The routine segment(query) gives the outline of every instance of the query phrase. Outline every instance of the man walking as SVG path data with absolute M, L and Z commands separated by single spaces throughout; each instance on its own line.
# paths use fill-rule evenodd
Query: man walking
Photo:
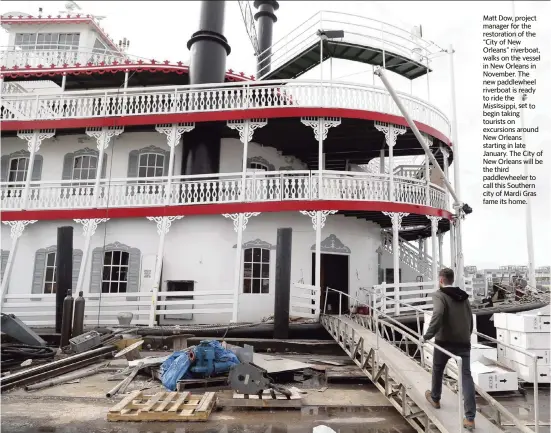
M 470 368 L 470 339 L 473 329 L 473 319 L 467 292 L 453 285 L 454 281 L 454 274 L 453 270 L 447 268 L 440 270 L 439 277 L 440 288 L 433 295 L 433 314 L 427 331 L 421 338 L 421 344 L 435 337 L 435 344 L 462 359 L 462 376 L 465 418 L 462 423 L 466 429 L 471 430 L 475 428 L 475 415 L 476 411 L 475 390 Z M 434 353 L 432 375 L 432 384 L 431 391 L 427 390 L 425 394 L 426 398 L 434 408 L 440 409 L 440 403 L 444 370 L 450 357 L 441 351 L 435 348 Z

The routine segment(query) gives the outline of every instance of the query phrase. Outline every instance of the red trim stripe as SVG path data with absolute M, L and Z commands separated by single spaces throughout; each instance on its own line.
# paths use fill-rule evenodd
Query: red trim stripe
M 51 120 L 33 120 L 29 121 L 9 120 L 2 121 L 2 130 L 11 131 L 27 129 L 71 129 L 91 127 L 151 125 L 166 123 L 193 122 L 200 122 L 249 119 L 254 118 L 281 118 L 304 117 L 336 117 L 369 120 L 392 123 L 408 127 L 407 122 L 403 117 L 371 111 L 353 109 L 331 108 L 283 107 L 279 108 L 249 109 L 242 110 L 184 113 L 169 113 L 112 117 L 87 118 Z M 444 134 L 430 126 L 419 122 L 415 122 L 420 131 L 424 132 L 438 139 L 451 146 L 451 142 Z
M 203 215 L 208 215 L 230 213 L 259 212 L 284 212 L 306 210 L 326 210 L 335 209 L 345 211 L 372 211 L 403 212 L 422 215 L 443 217 L 450 220 L 452 215 L 449 211 L 418 205 L 372 201 L 349 201 L 318 200 L 314 201 L 294 201 L 243 203 L 205 204 L 172 206 L 123 208 L 89 209 L 63 209 L 41 210 L 11 211 L 2 211 L 2 221 L 31 220 L 59 220 L 105 218 L 134 218 L 150 216 Z

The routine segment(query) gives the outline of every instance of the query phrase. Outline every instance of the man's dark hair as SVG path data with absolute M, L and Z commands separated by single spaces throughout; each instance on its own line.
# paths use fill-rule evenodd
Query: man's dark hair
M 453 284 L 454 280 L 454 272 L 452 269 L 448 268 L 442 268 L 444 269 L 440 270 L 439 275 L 444 280 L 445 284 L 449 285 Z

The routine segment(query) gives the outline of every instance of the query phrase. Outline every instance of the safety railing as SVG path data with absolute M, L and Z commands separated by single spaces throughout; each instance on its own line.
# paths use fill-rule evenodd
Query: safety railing
M 502 417 L 504 416 L 512 422 L 514 426 L 524 433 L 539 433 L 541 423 L 539 417 L 540 408 L 539 407 L 538 384 L 537 374 L 534 374 L 534 430 L 529 429 L 525 422 L 519 419 L 515 416 L 506 408 L 480 387 L 475 384 L 475 388 L 477 392 L 496 412 L 495 422 L 502 427 Z M 500 341 L 483 333 L 473 330 L 474 334 L 481 338 L 496 344 L 498 343 L 503 346 L 511 350 L 515 351 L 531 358 L 533 363 L 535 373 L 537 372 L 538 356 L 521 348 Z M 384 296 L 382 292 L 374 287 L 373 289 L 367 289 L 373 297 L 371 298 L 372 302 L 370 305 L 371 311 L 371 315 L 380 313 L 377 307 L 380 303 L 378 299 L 386 298 L 390 301 L 394 299 Z M 424 310 L 407 302 L 399 301 L 401 305 L 415 311 L 417 324 L 417 335 L 421 335 L 420 314 L 425 314 Z M 420 364 L 426 369 L 424 359 L 422 346 L 419 351 L 421 354 Z M 407 330 L 411 330 L 390 316 L 386 316 L 394 323 L 399 324 Z M 432 342 L 425 342 L 433 347 L 433 353 L 435 348 L 441 349 Z M 454 372 L 448 363 L 446 372 Z M 457 364 L 457 372 L 461 372 L 461 364 Z M 460 378 L 461 374 L 455 373 Z
M 133 64 L 139 60 L 149 63 L 149 59 L 130 55 L 104 49 L 84 49 L 77 46 L 69 45 L 57 45 L 52 48 L 44 48 L 44 45 L 39 44 L 34 46 L 12 46 L 0 47 L 0 65 L 7 69 L 20 68 L 34 68 L 59 67 L 66 66 L 70 67 L 81 66 L 103 66 L 110 65 L 114 63 L 124 64 L 125 60 L 130 60 Z
M 25 121 L 36 120 L 51 120 L 165 114 L 284 108 L 290 107 L 303 108 L 321 107 L 373 111 L 402 117 L 401 113 L 386 89 L 373 86 L 334 82 L 328 83 L 315 80 L 275 80 L 258 82 L 239 82 L 169 87 L 114 89 L 103 91 L 91 90 L 50 94 L 34 94 L 2 95 L 1 119 Z M 433 105 L 411 95 L 400 93 L 401 100 L 414 120 L 431 127 L 449 138 L 450 124 L 445 114 Z
M 412 308 L 401 305 L 406 299 L 409 304 L 415 305 L 419 310 L 429 310 L 433 308 L 433 303 L 431 295 L 435 290 L 435 281 L 422 281 L 407 283 L 391 284 L 384 283 L 374 286 L 375 289 L 379 289 L 382 293 L 386 293 L 388 295 L 381 298 L 380 303 L 376 305 L 386 313 L 391 314 L 395 317 L 405 313 L 412 313 Z
M 347 13 L 328 11 L 321 11 L 312 16 L 266 50 L 258 54 L 258 57 L 271 60 L 271 70 L 276 69 L 297 56 L 320 40 L 317 30 L 340 30 L 344 31 L 343 41 L 357 45 L 375 48 L 379 50 L 387 50 L 406 58 L 424 64 L 434 55 L 442 51 L 440 47 L 415 35 L 411 32 L 379 20 Z M 269 73 L 268 64 L 259 71 L 259 77 L 263 78 Z
M 432 278 L 432 258 L 427 253 L 424 257 L 418 249 L 400 237 L 399 242 L 399 258 L 402 263 L 405 264 L 415 271 L 427 278 Z M 385 251 L 392 255 L 393 253 L 393 234 L 390 232 L 383 232 L 382 237 L 382 246 Z
M 168 177 L 130 178 L 101 180 L 97 194 L 95 194 L 95 181 L 45 181 L 31 182 L 25 199 L 25 185 L 20 182 L 0 183 L 0 203 L 3 210 L 13 210 L 32 209 L 36 210 L 57 209 L 123 207 L 170 206 L 248 202 L 291 201 L 301 200 L 390 201 L 389 191 L 390 179 L 388 175 L 375 175 L 359 172 L 322 171 L 322 192 L 318 195 L 319 171 L 297 171 L 249 172 L 245 174 L 245 192 L 242 197 L 243 180 L 241 173 L 223 173 L 207 175 L 174 176 L 168 182 Z M 394 177 L 394 192 L 400 192 L 392 202 L 411 204 L 425 204 L 421 192 L 425 190 L 424 182 Z M 446 194 L 439 186 L 431 185 L 435 191 L 430 206 L 442 209 Z
M 165 321 L 172 321 L 178 323 L 201 323 L 201 320 L 207 320 L 203 323 L 219 323 L 224 321 L 219 314 L 228 314 L 227 319 L 230 320 L 233 309 L 234 295 L 233 290 L 197 290 L 189 291 L 159 292 L 156 304 L 155 317 Z M 133 313 L 132 324 L 141 325 L 148 325 L 150 321 L 152 298 L 152 292 L 126 292 L 124 293 L 85 293 L 85 325 L 105 326 L 118 324 L 117 316 L 122 312 Z M 42 327 L 50 327 L 55 325 L 55 316 L 56 294 L 29 294 L 7 293 L 1 312 L 8 314 L 14 314 L 29 326 Z M 198 319 L 193 317 L 200 314 Z
M 423 361 L 423 346 L 420 340 L 422 336 L 419 327 L 417 333 L 386 313 L 381 311 L 376 308 L 371 307 L 370 315 L 364 316 L 354 316 L 359 318 L 358 323 L 375 333 L 376 339 L 376 350 L 379 351 L 379 338 L 383 338 L 384 341 L 401 350 L 404 355 L 417 362 L 415 355 L 420 352 L 421 356 L 421 366 L 425 368 Z M 463 431 L 463 407 L 462 396 L 463 384 L 462 377 L 458 377 L 457 384 L 457 389 L 458 405 L 457 405 L 459 424 L 457 431 Z M 426 344 L 441 351 L 457 362 L 458 368 L 462 369 L 462 358 L 452 353 L 432 342 L 426 342 Z M 340 300 L 338 305 L 342 305 L 342 295 L 346 296 L 349 300 L 350 305 L 363 303 L 362 301 L 348 294 L 326 287 L 325 297 L 327 300 L 328 291 L 338 292 Z M 410 353 L 409 348 L 410 343 L 418 347 L 413 354 Z M 396 340 L 396 334 L 402 335 L 400 340 Z M 404 352 L 403 342 L 407 348 Z M 339 308 L 339 317 L 342 313 Z

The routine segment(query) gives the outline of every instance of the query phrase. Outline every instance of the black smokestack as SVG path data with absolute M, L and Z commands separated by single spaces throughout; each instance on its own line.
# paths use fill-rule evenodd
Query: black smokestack
M 223 34 L 225 17 L 225 1 L 221 0 L 205 0 L 201 2 L 199 30 L 193 34 L 187 44 L 187 46 L 191 53 L 190 64 L 190 84 L 219 83 L 224 82 L 226 67 L 226 59 L 232 50 Z
M 254 0 L 254 7 L 259 10 L 254 16 L 254 17 L 258 24 L 258 38 L 260 54 L 257 59 L 257 79 L 267 74 L 271 68 L 271 49 L 273 37 L 273 24 L 278 20 L 274 12 L 279 8 L 278 2 L 274 0 Z
M 226 65 L 226 59 L 232 50 L 223 34 L 225 17 L 225 0 L 203 0 L 201 4 L 199 30 L 192 35 L 187 45 L 191 53 L 189 75 L 191 84 L 223 83 L 225 79 Z M 185 136 L 183 157 L 182 174 L 188 175 L 195 174 L 210 174 L 219 172 L 221 125 L 206 122 L 197 124 L 194 133 Z M 207 109 L 209 101 L 204 101 Z

